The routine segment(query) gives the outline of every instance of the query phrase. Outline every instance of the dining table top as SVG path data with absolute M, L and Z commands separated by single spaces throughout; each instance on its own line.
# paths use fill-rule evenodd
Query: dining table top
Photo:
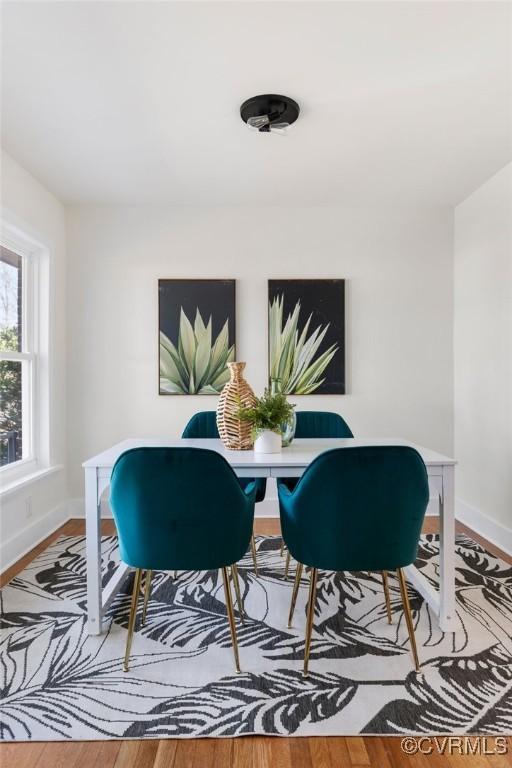
M 121 441 L 83 462 L 83 468 L 113 467 L 120 455 L 129 450 L 141 447 L 190 447 L 214 450 L 222 455 L 231 466 L 241 468 L 254 466 L 271 467 L 303 467 L 308 465 L 320 454 L 330 449 L 379 446 L 407 446 L 416 449 L 427 466 L 437 466 L 456 465 L 456 460 L 441 453 L 400 438 L 296 438 L 289 446 L 282 448 L 280 452 L 268 454 L 257 453 L 252 450 L 228 450 L 219 439 L 187 438 L 144 437 L 146 438 L 129 438 Z

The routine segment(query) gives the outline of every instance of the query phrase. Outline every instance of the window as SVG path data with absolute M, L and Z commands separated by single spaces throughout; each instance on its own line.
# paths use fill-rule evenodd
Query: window
M 33 266 L 29 257 L 4 246 L 0 246 L 0 472 L 9 465 L 34 462 L 35 458 L 33 425 L 34 421 L 33 394 L 35 390 L 36 358 L 34 347 L 34 305 L 32 288 Z
M 50 333 L 50 270 L 51 252 L 44 240 L 34 237 L 29 228 L 5 209 L 0 224 L 0 497 L 27 482 L 31 482 L 37 477 L 61 469 L 52 460 L 50 433 L 50 366 L 51 362 Z

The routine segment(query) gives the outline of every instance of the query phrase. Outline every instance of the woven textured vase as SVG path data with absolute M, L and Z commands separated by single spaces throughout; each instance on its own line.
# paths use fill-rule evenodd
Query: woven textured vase
M 245 362 L 228 363 L 231 378 L 221 392 L 217 409 L 217 425 L 220 437 L 225 447 L 231 450 L 248 450 L 252 448 L 253 442 L 251 435 L 251 425 L 247 422 L 243 422 L 235 415 L 241 406 L 249 407 L 255 404 L 256 400 L 253 391 L 243 376 L 243 371 L 245 367 Z

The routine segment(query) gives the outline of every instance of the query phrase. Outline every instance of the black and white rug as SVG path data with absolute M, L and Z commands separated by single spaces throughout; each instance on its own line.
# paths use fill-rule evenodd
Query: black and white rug
M 464 536 L 457 539 L 457 608 L 460 625 L 456 635 L 443 635 L 423 598 L 410 590 L 423 676 L 414 674 L 396 576 L 390 575 L 394 624 L 387 623 L 380 574 L 324 572 L 320 574 L 309 678 L 302 677 L 307 574 L 302 581 L 293 629 L 286 628 L 293 579 L 285 580 L 279 537 L 257 537 L 260 576 L 255 579 L 250 554 L 238 565 L 247 615 L 245 628 L 238 623 L 242 675 L 235 674 L 221 578 L 217 572 L 183 572 L 174 580 L 169 573 L 155 572 L 147 624 L 134 635 L 130 672 L 124 673 L 122 667 L 132 576 L 111 607 L 107 632 L 101 637 L 87 636 L 85 613 L 85 538 L 62 536 L 2 591 L 0 683 L 2 693 L 0 733 L 4 740 L 35 740 L 225 736 L 256 734 L 297 736 L 375 734 L 500 734 L 512 732 L 512 568 Z M 417 564 L 434 584 L 438 581 L 438 542 L 433 535 L 422 538 Z M 117 564 L 117 538 L 103 539 L 104 583 L 108 582 Z

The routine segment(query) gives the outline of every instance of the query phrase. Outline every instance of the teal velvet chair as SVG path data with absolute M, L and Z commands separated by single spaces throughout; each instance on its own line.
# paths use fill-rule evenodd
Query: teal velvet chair
M 310 566 L 311 577 L 307 611 L 304 674 L 307 675 L 310 651 L 318 570 L 343 571 L 397 571 L 415 667 L 420 670 L 406 585 L 402 568 L 414 562 L 429 495 L 427 472 L 423 460 L 417 451 L 408 447 L 380 446 L 332 449 L 318 456 L 306 470 L 293 491 L 281 483 L 279 490 L 281 525 L 285 542 L 298 564 L 289 617 L 289 627 L 292 622 L 303 566 Z M 389 621 L 391 614 L 387 581 L 383 579 Z
M 219 435 L 216 422 L 216 411 L 202 411 L 195 414 L 191 418 L 185 427 L 182 434 L 182 438 L 209 439 L 219 439 Z M 266 478 L 237 478 L 243 489 L 251 484 L 255 484 L 256 494 L 256 502 L 264 501 L 266 490 Z M 257 561 L 257 556 L 254 535 L 251 536 L 251 545 L 254 567 L 256 575 L 258 574 Z
M 238 610 L 242 610 L 236 563 L 246 552 L 252 533 L 256 489 L 253 483 L 242 489 L 233 470 L 221 455 L 213 451 L 196 448 L 147 448 L 132 449 L 121 455 L 113 468 L 110 487 L 110 502 L 118 533 L 121 560 L 136 570 L 128 628 L 124 667 L 127 671 L 141 585 L 142 571 L 146 572 L 142 620 L 144 624 L 153 570 L 222 570 L 227 610 L 237 671 L 240 667 L 233 607 L 230 588 L 228 567 L 231 566 L 238 602 Z
M 350 428 L 341 415 L 335 412 L 321 411 L 296 411 L 296 423 L 295 438 L 353 438 L 354 436 Z M 278 480 L 278 487 L 283 484 L 292 491 L 297 485 L 299 478 L 295 477 L 291 478 L 282 478 Z M 290 555 L 288 551 L 285 566 L 285 575 L 287 578 L 290 564 Z M 281 555 L 283 554 L 284 544 L 281 545 Z

